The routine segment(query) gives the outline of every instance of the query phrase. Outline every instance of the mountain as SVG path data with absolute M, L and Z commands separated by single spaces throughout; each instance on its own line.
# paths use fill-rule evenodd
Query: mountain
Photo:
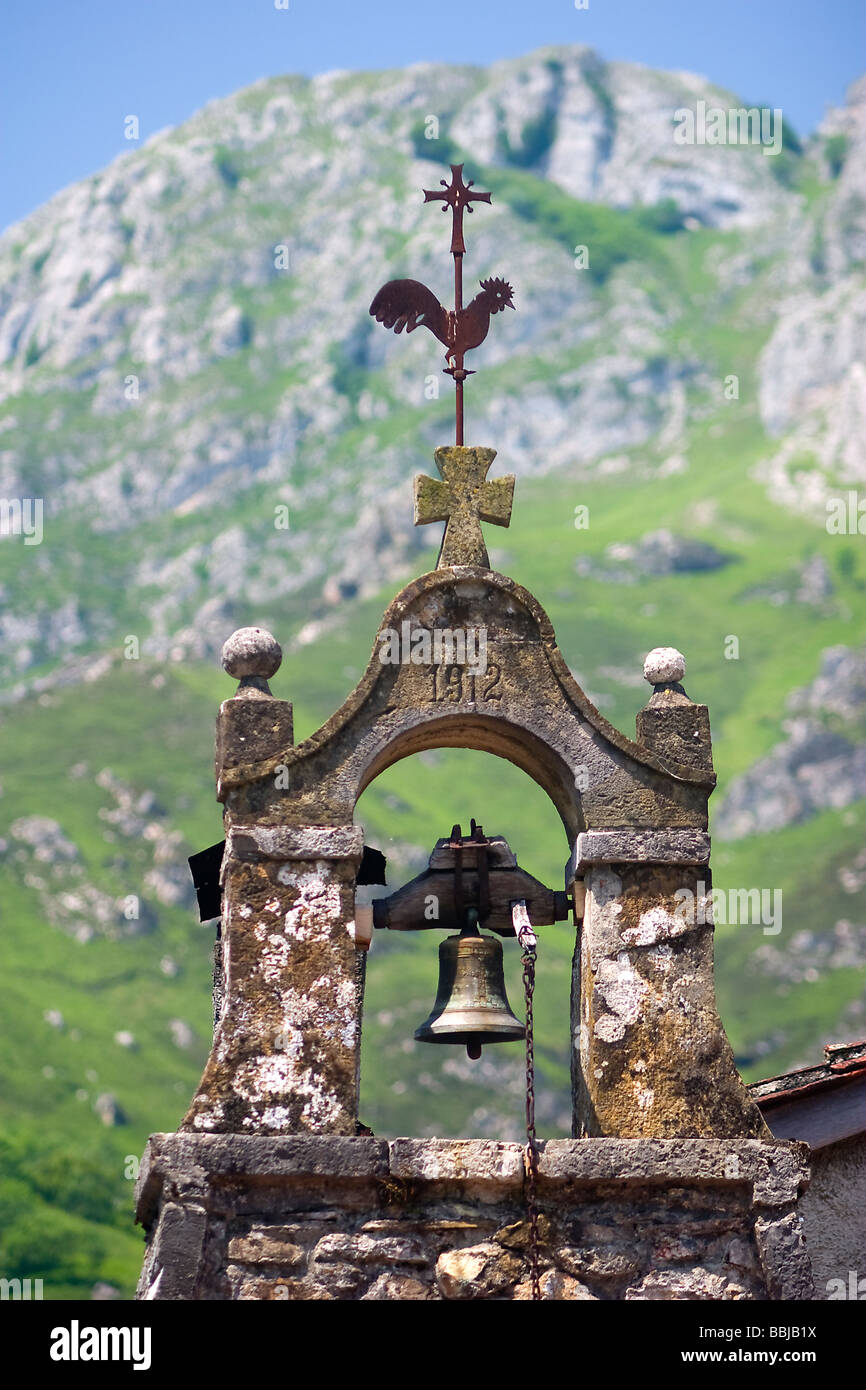
M 211 779 L 213 715 L 232 688 L 215 661 L 233 627 L 258 622 L 275 632 L 287 655 L 272 688 L 295 703 L 296 737 L 306 737 L 338 706 L 364 670 L 386 599 L 434 563 L 438 528 L 412 529 L 411 478 L 452 435 L 452 404 L 438 346 L 425 334 L 390 336 L 367 313 L 384 280 L 410 274 L 450 301 L 446 221 L 420 198 L 458 160 L 493 200 L 467 217 L 466 288 L 497 274 L 513 283 L 518 312 L 495 319 L 467 388 L 467 440 L 498 449 L 495 467 L 518 475 L 512 528 L 487 535 L 493 563 L 535 591 L 553 619 L 565 658 L 604 714 L 627 733 L 646 694 L 640 666 L 648 648 L 672 643 L 686 653 L 688 693 L 710 705 L 720 789 L 713 799 L 716 887 L 782 892 L 783 914 L 716 931 L 720 1006 L 742 1067 L 752 1077 L 812 1059 L 824 1041 L 865 1031 L 866 948 L 863 675 L 866 572 L 857 506 L 866 499 L 863 427 L 866 410 L 866 80 L 807 140 L 780 126 L 780 144 L 681 144 L 682 110 L 735 111 L 746 104 L 701 77 L 603 61 L 588 48 L 564 46 L 482 69 L 423 64 L 400 71 L 270 79 L 213 104 L 63 192 L 0 238 L 0 781 L 0 920 L 4 943 L 0 1265 L 46 1280 L 46 1295 L 132 1286 L 141 1246 L 130 1224 L 131 1180 L 146 1134 L 179 1121 L 208 1051 L 211 927 L 197 926 L 185 857 L 222 837 Z M 515 1049 L 493 1049 L 476 1065 L 410 1041 L 435 989 L 435 953 L 428 937 L 375 941 L 368 972 L 362 1117 L 380 1133 L 519 1135 L 523 1065 Z M 442 749 L 397 764 L 364 794 L 358 814 L 389 859 L 390 886 L 416 871 L 456 819 L 506 835 L 526 869 L 558 887 L 568 850 L 553 809 L 517 769 L 483 756 Z M 569 928 L 559 925 L 540 941 L 538 1110 L 545 1134 L 568 1132 Z M 519 971 L 509 960 L 509 993 L 519 1008 Z

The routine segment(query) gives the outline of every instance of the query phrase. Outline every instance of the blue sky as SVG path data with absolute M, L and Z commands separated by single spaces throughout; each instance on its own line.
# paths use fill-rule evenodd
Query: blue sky
M 582 42 L 596 47 L 605 57 L 700 72 L 757 105 L 779 106 L 801 135 L 813 130 L 827 106 L 840 103 L 848 84 L 866 68 L 866 7 L 859 0 L 779 0 L 774 4 L 743 0 L 591 0 L 587 9 L 576 10 L 574 0 L 429 0 L 288 0 L 289 10 L 276 10 L 274 0 L 5 0 L 0 11 L 0 227 L 16 221 L 67 184 L 95 171 L 131 146 L 123 138 L 123 117 L 138 114 L 143 138 L 164 126 L 180 123 L 211 98 L 227 95 L 261 77 L 290 71 L 311 74 L 331 69 L 401 66 L 421 59 L 486 63 L 549 43 Z

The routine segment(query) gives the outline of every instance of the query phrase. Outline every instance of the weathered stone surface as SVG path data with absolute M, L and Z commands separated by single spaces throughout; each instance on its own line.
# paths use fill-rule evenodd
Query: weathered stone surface
M 485 1232 L 495 1229 L 496 1221 L 479 1215 L 478 1219 L 452 1219 L 432 1217 L 428 1211 L 395 1219 L 376 1219 L 364 1222 L 360 1229 L 364 1232 L 379 1232 L 385 1234 L 402 1236 L 408 1233 L 421 1232 L 427 1233 L 434 1232 L 448 1239 L 460 1238 L 467 1233 Z
M 422 1265 L 426 1264 L 426 1257 L 418 1241 L 404 1238 L 387 1237 L 377 1238 L 364 1234 L 350 1236 L 334 1234 L 325 1236 L 315 1247 L 314 1259 L 320 1263 L 334 1260 L 357 1264 Z
M 603 1282 L 624 1280 L 632 1277 L 638 1271 L 641 1261 L 637 1254 L 627 1253 L 619 1249 L 596 1248 L 591 1246 L 583 1247 L 570 1247 L 566 1246 L 557 1250 L 555 1257 L 558 1266 L 567 1273 L 581 1279 L 589 1277 Z
M 279 1301 L 334 1301 L 335 1294 L 322 1285 L 317 1283 L 291 1279 L 275 1279 L 255 1278 L 242 1281 L 237 1296 L 240 1301 L 262 1300 Z
M 660 1139 L 638 1140 L 604 1138 L 589 1140 L 547 1140 L 540 1149 L 539 1170 L 540 1180 L 579 1183 L 611 1181 L 646 1183 L 662 1182 L 670 1186 L 697 1182 L 717 1190 L 743 1185 L 753 1191 L 755 1204 L 775 1206 L 790 1204 L 809 1180 L 803 1145 L 774 1141 L 707 1139 Z M 594 1225 L 591 1232 L 593 1241 L 604 1239 L 603 1229 Z
M 541 1274 L 539 1282 L 542 1298 L 552 1300 L 587 1301 L 597 1301 L 597 1296 L 578 1280 L 557 1269 L 551 1269 Z
M 364 1301 L 406 1300 L 417 1301 L 429 1300 L 432 1295 L 432 1289 L 415 1278 L 394 1274 L 383 1273 L 362 1297 Z
M 241 686 L 242 694 L 225 701 L 221 705 L 217 721 L 215 767 L 218 780 L 230 770 L 268 758 L 284 747 L 291 746 L 293 742 L 293 707 L 291 703 L 273 698 L 269 693 L 249 684 Z
M 768 1290 L 770 1299 L 807 1300 L 816 1298 L 812 1271 L 798 1214 L 793 1209 L 779 1215 L 758 1217 L 755 1224 L 755 1238 L 762 1263 L 768 1272 Z
M 181 1203 L 169 1201 L 163 1207 L 153 1246 L 146 1257 L 136 1296 L 146 1300 L 156 1299 L 181 1300 L 194 1298 L 207 1226 L 207 1215 L 203 1207 L 193 1202 Z
M 508 527 L 510 519 L 515 479 L 513 475 L 491 480 L 485 478 L 496 455 L 495 449 L 481 447 L 447 446 L 435 450 L 435 460 L 442 481 L 418 474 L 415 479 L 415 526 L 446 520 L 446 525 L 437 565 L 439 569 L 455 566 L 489 567 L 489 559 L 479 521 Z
M 751 1243 L 740 1238 L 736 1238 L 730 1242 L 725 1255 L 725 1263 L 736 1269 L 752 1274 L 759 1269 L 757 1254 Z
M 574 872 L 579 873 L 593 864 L 609 865 L 623 863 L 679 864 L 708 864 L 710 855 L 710 837 L 704 830 L 586 831 L 577 836 L 574 858 Z
M 224 643 L 221 654 L 221 664 L 227 673 L 237 679 L 252 676 L 256 676 L 267 679 L 274 675 L 279 668 L 282 660 L 282 649 L 271 633 L 265 629 L 256 627 L 245 627 L 235 631 Z
M 351 825 L 357 796 L 379 772 L 402 756 L 453 741 L 507 757 L 530 773 L 551 796 L 573 840 L 581 829 L 706 827 L 706 800 L 714 780 L 707 772 L 679 765 L 626 738 L 600 715 L 573 678 L 557 647 L 550 621 L 535 599 L 507 576 L 469 565 L 434 571 L 409 584 L 384 613 L 381 630 L 400 633 L 405 622 L 413 629 L 486 632 L 486 671 L 471 679 L 466 668 L 456 667 L 445 688 L 440 668 L 407 662 L 382 663 L 378 641 L 363 679 L 341 709 L 311 738 L 223 770 L 217 795 L 226 801 L 230 827 L 236 819 L 270 825 Z M 288 788 L 276 786 L 279 767 L 285 768 Z
M 449 1251 L 442 1254 L 436 1262 L 436 1282 L 445 1299 L 468 1299 L 489 1297 L 516 1283 L 522 1273 L 523 1265 L 521 1260 L 498 1245 L 491 1242 L 460 1250 Z
M 329 860 L 349 859 L 359 864 L 363 851 L 363 833 L 360 827 L 310 826 L 306 827 L 241 825 L 235 824 L 227 835 L 226 856 L 248 861 Z
M 699 1260 L 706 1246 L 706 1241 L 696 1236 L 689 1236 L 670 1231 L 657 1235 L 652 1242 L 652 1255 L 654 1260 L 661 1264 L 673 1264 L 694 1263 Z
M 722 1300 L 742 1297 L 741 1287 L 727 1280 L 721 1275 L 708 1272 L 700 1267 L 685 1271 L 652 1271 L 637 1285 L 626 1290 L 625 1301 L 712 1300 Z
M 312 1262 L 311 1273 L 318 1281 L 330 1290 L 333 1296 L 339 1299 L 357 1300 L 361 1298 L 367 1285 L 365 1271 L 359 1265 L 337 1261 L 320 1263 Z
M 577 1280 L 557 1269 L 544 1270 L 538 1281 L 542 1300 L 598 1301 L 597 1296 Z M 529 1281 L 516 1285 L 511 1294 L 512 1301 L 532 1301 L 532 1285 Z
M 530 1223 L 528 1219 L 516 1222 L 497 1231 L 494 1237 L 495 1241 L 509 1249 L 524 1252 L 528 1249 L 530 1238 Z M 549 1242 L 551 1235 L 551 1225 L 549 1219 L 543 1214 L 539 1214 L 537 1226 L 539 1243 L 543 1245 Z
M 412 1180 L 420 1179 L 429 1182 L 470 1181 L 476 1185 L 491 1183 L 524 1184 L 523 1146 L 517 1144 L 483 1140 L 426 1140 L 398 1139 L 390 1143 L 390 1170 L 395 1177 Z
M 703 771 L 709 775 L 713 773 L 712 747 L 708 708 L 704 705 L 695 704 L 675 688 L 656 690 L 648 703 L 636 716 L 636 736 L 638 742 L 659 756 Z
M 262 1231 L 255 1231 L 244 1237 L 236 1237 L 228 1242 L 228 1256 L 230 1260 L 244 1264 L 278 1264 L 287 1269 L 294 1269 L 304 1262 L 304 1252 L 299 1246 L 279 1236 L 275 1236 Z
M 586 870 L 587 897 L 574 988 L 580 1006 L 573 1039 L 577 1123 L 580 1134 L 632 1137 L 770 1137 L 764 1121 L 740 1078 L 715 1003 L 712 952 L 712 927 L 698 908 L 705 898 L 707 870 L 688 866 L 619 862 L 589 865 Z
M 765 1157 L 755 1176 L 754 1201 L 757 1206 L 773 1207 L 796 1203 L 798 1197 L 810 1182 L 809 1147 L 803 1143 L 777 1141 L 772 1147 L 763 1150 Z
M 354 1134 L 356 1130 L 360 1035 L 359 980 L 353 936 L 347 928 L 353 919 L 355 866 L 350 859 L 244 862 L 230 856 L 224 863 L 223 952 L 226 982 L 222 1013 L 200 1087 L 183 1122 L 182 1129 L 212 1132 Z
M 829 1301 L 850 1300 L 856 1293 L 860 1302 L 866 1292 L 866 1270 L 859 1273 L 866 1241 L 866 1133 L 811 1151 L 811 1184 L 796 1208 L 801 1218 L 818 1298 Z
M 149 1226 L 165 1184 L 191 1186 L 204 1200 L 215 1182 L 233 1178 L 283 1182 L 339 1179 L 342 1185 L 358 1182 L 372 1183 L 389 1175 L 388 1142 L 369 1137 L 295 1135 L 284 1139 L 234 1134 L 192 1134 L 182 1132 L 152 1135 L 145 1150 L 136 1185 L 136 1220 Z
M 685 674 L 686 664 L 683 654 L 673 647 L 658 647 L 649 652 L 644 661 L 643 670 L 644 678 L 653 685 L 681 682 Z
M 511 1298 L 526 1301 L 529 1283 L 528 1225 L 520 1146 L 476 1141 L 379 1141 L 369 1138 L 295 1136 L 283 1137 L 179 1134 L 154 1137 L 147 1149 L 138 1196 L 139 1215 L 150 1231 L 141 1298 L 302 1299 L 324 1296 L 344 1300 Z M 771 1285 L 779 1298 L 804 1287 L 794 1202 L 804 1176 L 802 1146 L 749 1141 L 603 1139 L 550 1141 L 541 1148 L 539 1181 L 542 1291 L 545 1299 L 632 1298 L 766 1298 Z

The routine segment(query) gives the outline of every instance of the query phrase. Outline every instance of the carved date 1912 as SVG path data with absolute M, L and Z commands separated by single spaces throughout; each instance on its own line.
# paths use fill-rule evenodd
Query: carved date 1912
M 432 665 L 427 668 L 427 675 L 431 683 L 431 702 L 471 703 L 477 701 L 498 701 L 502 699 L 501 680 L 501 667 L 491 661 L 483 674 L 473 672 L 469 667 L 456 665 Z

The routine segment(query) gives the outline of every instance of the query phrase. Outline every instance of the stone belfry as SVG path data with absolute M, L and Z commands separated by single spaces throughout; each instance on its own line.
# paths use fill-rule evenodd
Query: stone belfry
M 509 525 L 514 479 L 488 476 L 496 451 L 463 445 L 464 354 L 484 341 L 493 314 L 514 304 L 506 281 L 490 280 L 467 308 L 462 305 L 463 212 L 482 200 L 453 165 L 451 184 L 425 196 L 451 209 L 456 309 L 448 312 L 418 281 L 392 281 L 376 294 L 370 313 L 397 332 L 425 325 L 443 342 L 457 397 L 457 443 L 434 453 L 440 477 L 415 479 L 415 524 L 446 522 L 437 568 L 406 586 L 386 611 L 367 671 L 344 705 L 310 738 L 294 744 L 291 705 L 270 692 L 282 655 L 274 638 L 259 628 L 240 629 L 224 645 L 223 666 L 240 684 L 218 713 L 216 747 L 217 792 L 225 818 L 213 1049 L 179 1131 L 151 1136 L 141 1167 L 136 1208 L 148 1240 L 138 1297 L 149 1299 L 800 1299 L 815 1296 L 797 1206 L 808 1177 L 805 1146 L 774 1141 L 738 1074 L 715 1004 L 707 806 L 714 782 L 708 712 L 683 690 L 684 661 L 672 648 L 649 653 L 644 672 L 653 689 L 632 741 L 605 721 L 573 678 L 540 603 L 514 580 L 491 570 L 480 523 Z M 522 872 L 504 841 L 477 834 L 438 842 L 427 872 L 443 884 L 444 922 L 461 930 L 454 950 L 492 951 L 471 921 L 507 936 L 570 916 L 576 931 L 571 1012 L 574 1139 L 518 1143 L 485 1140 L 381 1139 L 362 1129 L 358 1113 L 366 909 L 355 904 L 365 845 L 353 811 L 364 788 L 401 757 L 437 747 L 468 747 L 508 759 L 546 790 L 563 825 L 564 886 L 550 891 Z M 376 904 L 376 926 L 405 928 L 415 889 L 410 885 Z M 484 634 L 484 663 L 468 655 L 468 634 Z M 404 655 L 385 660 L 383 634 L 393 635 Z M 462 655 L 436 638 L 467 637 Z

